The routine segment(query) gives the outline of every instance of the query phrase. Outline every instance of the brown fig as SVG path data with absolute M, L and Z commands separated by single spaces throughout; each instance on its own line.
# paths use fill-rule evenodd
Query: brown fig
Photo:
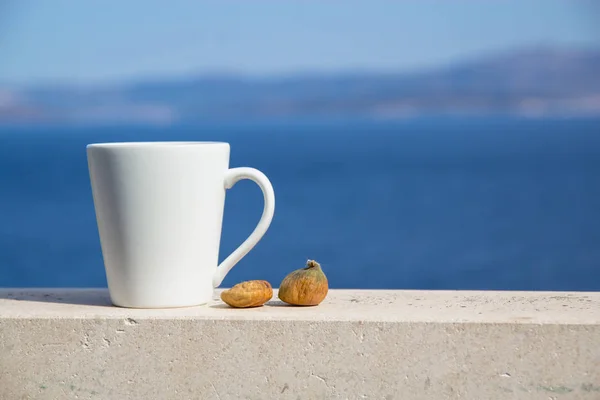
M 309 260 L 304 268 L 296 270 L 287 275 L 281 283 L 278 294 L 279 299 L 289 304 L 303 306 L 315 306 L 322 302 L 326 297 L 328 290 L 328 281 L 321 268 L 320 264 L 313 260 Z
M 223 301 L 230 306 L 236 308 L 245 308 L 262 306 L 266 302 L 272 298 L 273 294 L 272 286 L 269 282 L 262 280 L 253 280 L 239 283 L 235 285 L 230 289 L 223 291 L 220 296 Z

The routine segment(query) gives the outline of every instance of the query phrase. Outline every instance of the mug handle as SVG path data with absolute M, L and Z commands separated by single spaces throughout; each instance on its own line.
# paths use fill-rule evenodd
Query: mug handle
M 274 190 L 268 178 L 260 171 L 256 169 L 247 167 L 229 169 L 225 174 L 224 183 L 225 189 L 230 189 L 239 181 L 243 179 L 247 179 L 251 180 L 257 184 L 263 192 L 264 200 L 264 207 L 262 215 L 256 227 L 247 239 L 218 266 L 213 279 L 213 285 L 215 288 L 219 286 L 227 274 L 258 242 L 266 232 L 270 225 L 274 214 L 275 202 Z

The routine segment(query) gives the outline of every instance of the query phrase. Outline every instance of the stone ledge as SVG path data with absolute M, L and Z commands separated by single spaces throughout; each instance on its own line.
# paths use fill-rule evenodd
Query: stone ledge
M 86 289 L 0 289 L 0 399 L 373 399 L 600 399 L 600 293 L 397 291 L 332 290 L 322 305 L 309 308 L 287 307 L 275 299 L 265 307 L 243 310 L 230 309 L 218 300 L 204 306 L 164 310 L 136 310 L 111 307 L 106 290 Z
M 146 310 L 119 308 L 111 305 L 107 290 L 103 289 L 0 289 L 0 318 L 118 318 L 133 317 L 137 318 L 263 320 L 416 322 L 512 323 L 600 324 L 600 292 L 526 292 L 438 291 L 362 290 L 331 290 L 323 303 L 317 307 L 290 307 L 278 300 L 276 289 L 273 299 L 263 307 L 250 309 L 233 309 L 225 305 L 218 297 L 221 290 L 217 290 L 212 302 L 203 306 L 185 308 Z

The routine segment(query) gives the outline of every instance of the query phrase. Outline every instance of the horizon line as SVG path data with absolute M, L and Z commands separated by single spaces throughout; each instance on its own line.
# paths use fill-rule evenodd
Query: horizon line
M 0 91 L 23 90 L 34 88 L 50 89 L 63 88 L 74 88 L 89 89 L 139 85 L 151 82 L 167 82 L 171 83 L 193 79 L 216 79 L 246 81 L 262 81 L 285 80 L 302 78 L 339 77 L 344 77 L 366 75 L 394 76 L 433 72 L 449 68 L 511 55 L 544 51 L 549 52 L 600 52 L 600 45 L 572 45 L 539 44 L 501 49 L 494 49 L 481 53 L 464 55 L 457 60 L 438 62 L 426 66 L 404 69 L 396 67 L 381 68 L 375 67 L 353 67 L 333 69 L 300 69 L 293 71 L 267 72 L 252 72 L 231 68 L 209 69 L 175 73 L 152 73 L 103 79 L 65 80 L 66 79 L 50 80 L 44 79 L 27 83 L 21 82 L 0 82 Z

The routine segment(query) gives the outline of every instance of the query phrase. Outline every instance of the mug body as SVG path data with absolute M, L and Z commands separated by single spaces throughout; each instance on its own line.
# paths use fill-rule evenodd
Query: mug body
M 217 269 L 225 196 L 224 178 L 229 166 L 230 144 L 218 142 L 133 142 L 91 144 L 87 146 L 88 163 L 98 229 L 110 296 L 114 305 L 135 308 L 163 308 L 192 306 L 207 303 L 213 296 L 213 277 Z

